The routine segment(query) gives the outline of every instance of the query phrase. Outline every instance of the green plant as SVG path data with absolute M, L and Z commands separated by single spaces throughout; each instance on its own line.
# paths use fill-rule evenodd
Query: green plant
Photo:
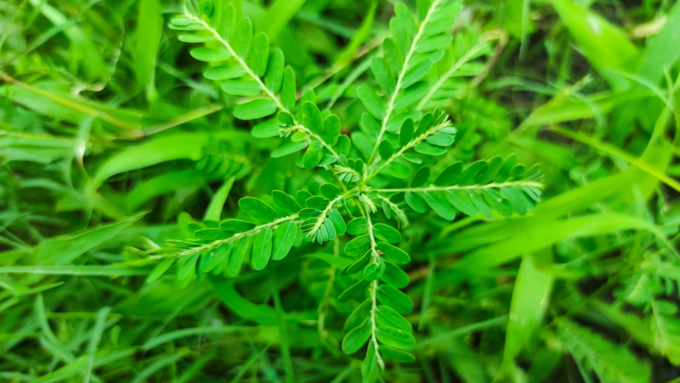
M 490 218 L 494 211 L 508 217 L 514 212 L 523 215 L 540 200 L 542 184 L 536 181 L 539 175 L 536 167 L 529 169 L 517 164 L 514 156 L 475 162 L 464 168 L 461 162 L 449 163 L 436 162 L 455 141 L 456 129 L 447 115 L 438 109 L 425 113 L 420 111 L 450 76 L 451 69 L 432 85 L 423 79 L 442 58 L 453 39 L 447 32 L 452 26 L 461 5 L 437 0 L 418 2 L 417 19 L 403 3 L 397 3 L 390 26 L 393 36 L 382 43 L 383 56 L 371 59 L 371 71 L 384 96 L 369 86 L 362 86 L 357 91 L 359 98 L 368 111 L 361 116 L 361 132 L 349 137 L 341 134 L 341 119 L 327 110 L 322 113 L 316 105 L 314 92 L 306 89 L 298 103 L 294 71 L 285 67 L 284 54 L 279 50 L 270 51 L 266 34 L 253 37 L 252 22 L 246 18 L 237 20 L 233 4 L 201 0 L 196 11 L 191 2 L 186 2 L 184 14 L 171 20 L 171 28 L 185 32 L 178 37 L 185 42 L 207 44 L 189 51 L 195 59 L 214 64 L 203 73 L 206 78 L 220 82 L 221 88 L 229 95 L 256 97 L 235 107 L 234 116 L 243 120 L 257 120 L 278 113 L 276 117 L 253 126 L 253 135 L 259 138 L 286 137 L 282 146 L 272 152 L 273 159 L 294 154 L 306 149 L 295 164 L 309 170 L 321 168 L 332 181 L 320 185 L 314 194 L 302 190 L 291 196 L 282 191 L 274 191 L 268 204 L 260 199 L 245 196 L 238 201 L 239 206 L 252 220 L 228 219 L 221 221 L 210 220 L 186 225 L 196 239 L 171 241 L 173 245 L 185 250 L 159 263 L 147 281 L 153 282 L 169 269 L 177 257 L 179 280 L 190 280 L 197 272 L 202 279 L 209 272 L 236 277 L 246 259 L 254 270 L 262 270 L 270 262 L 283 260 L 294 245 L 309 241 L 336 247 L 346 233 L 355 237 L 344 246 L 345 255 L 357 259 L 339 273 L 351 277 L 352 285 L 339 294 L 339 302 L 362 301 L 347 319 L 344 328 L 348 331 L 342 342 L 342 351 L 351 355 L 369 343 L 362 370 L 365 381 L 375 381 L 386 360 L 410 363 L 415 358 L 407 351 L 415 346 L 411 325 L 402 315 L 412 312 L 413 301 L 399 289 L 408 285 L 408 275 L 397 265 L 408 263 L 411 257 L 398 246 L 403 239 L 397 227 L 409 226 L 408 215 L 428 213 L 429 208 L 446 221 L 454 220 L 457 212 L 472 216 L 482 213 Z M 466 61 L 478 54 L 476 49 L 460 55 Z M 431 166 L 446 167 L 435 177 L 431 177 Z
M 680 360 L 678 175 L 680 112 L 680 51 L 680 5 L 675 1 L 624 2 L 565 0 L 534 1 L 370 0 L 141 0 L 121 1 L 0 2 L 0 376 L 2 382 L 213 382 L 222 381 L 353 382 L 678 382 Z

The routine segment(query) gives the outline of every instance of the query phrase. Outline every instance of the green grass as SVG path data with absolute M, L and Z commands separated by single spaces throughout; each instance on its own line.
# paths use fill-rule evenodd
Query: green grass
M 507 0 L 477 1 L 217 0 L 57 1 L 0 1 L 0 380 L 4 382 L 571 382 L 680 382 L 680 199 L 680 3 L 673 0 Z

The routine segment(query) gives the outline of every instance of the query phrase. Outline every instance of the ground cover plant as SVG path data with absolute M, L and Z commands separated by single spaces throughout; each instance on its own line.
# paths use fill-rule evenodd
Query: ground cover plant
M 680 382 L 680 272 L 678 191 L 680 142 L 680 4 L 670 1 L 474 1 L 424 0 L 399 2 L 323 0 L 67 1 L 0 1 L 0 203 L 0 380 L 11 382 L 601 382 Z

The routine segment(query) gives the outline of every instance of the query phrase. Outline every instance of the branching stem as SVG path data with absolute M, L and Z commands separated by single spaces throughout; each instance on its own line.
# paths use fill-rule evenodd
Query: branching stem
M 294 129 L 303 132 L 309 136 L 319 141 L 323 147 L 330 151 L 333 156 L 339 159 L 340 158 L 336 151 L 332 148 L 330 144 L 326 143 L 322 138 L 304 126 L 300 124 L 298 124 L 291 128 L 289 129 Z

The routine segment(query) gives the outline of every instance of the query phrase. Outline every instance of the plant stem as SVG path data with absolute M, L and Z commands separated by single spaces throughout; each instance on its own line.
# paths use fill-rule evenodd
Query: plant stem
M 396 153 L 394 154 L 388 159 L 377 169 L 371 172 L 369 176 L 365 182 L 367 182 L 380 172 L 384 168 L 396 159 L 402 156 L 405 152 L 414 147 L 420 143 L 425 140 L 430 136 L 445 128 L 450 126 L 449 122 L 446 118 L 442 123 L 436 126 L 431 128 L 427 131 L 419 136 L 413 139 Z
M 437 191 L 460 190 L 473 190 L 484 189 L 499 188 L 517 186 L 526 186 L 530 187 L 543 188 L 543 183 L 532 181 L 510 181 L 512 182 L 498 183 L 492 183 L 485 185 L 464 185 L 466 186 L 457 185 L 441 187 L 437 186 L 432 186 L 424 188 L 406 188 L 384 189 L 371 189 L 371 191 L 390 193 L 403 192 L 422 192 Z
M 280 218 L 272 222 L 258 226 L 250 230 L 240 233 L 238 233 L 231 237 L 225 239 L 217 240 L 208 244 L 186 250 L 179 253 L 178 256 L 182 256 L 193 255 L 193 254 L 218 247 L 225 243 L 227 243 L 247 236 L 254 235 L 267 228 L 274 228 L 284 222 L 295 220 L 299 216 L 296 214 L 281 218 Z M 158 258 L 164 258 L 168 255 L 155 256 Z M 154 259 L 153 257 L 149 257 L 146 259 Z
M 340 158 L 336 151 L 335 150 L 319 136 L 311 131 L 311 130 L 300 124 L 298 124 L 293 127 L 290 129 L 295 129 L 301 131 L 302 131 L 309 136 L 319 141 L 323 147 L 324 147 L 330 151 L 333 156 L 339 159 Z
M 378 343 L 376 332 L 377 327 L 376 322 L 375 314 L 377 307 L 377 296 L 378 282 L 376 278 L 371 284 L 371 293 L 372 305 L 370 321 L 371 319 L 371 337 L 375 350 L 377 361 L 380 367 L 384 370 L 384 363 L 379 352 Z M 376 250 L 376 242 L 373 233 L 373 226 L 370 217 L 370 208 L 368 205 L 367 208 L 366 216 L 368 227 L 368 231 L 371 243 L 371 253 L 372 261 L 377 263 L 379 255 Z

